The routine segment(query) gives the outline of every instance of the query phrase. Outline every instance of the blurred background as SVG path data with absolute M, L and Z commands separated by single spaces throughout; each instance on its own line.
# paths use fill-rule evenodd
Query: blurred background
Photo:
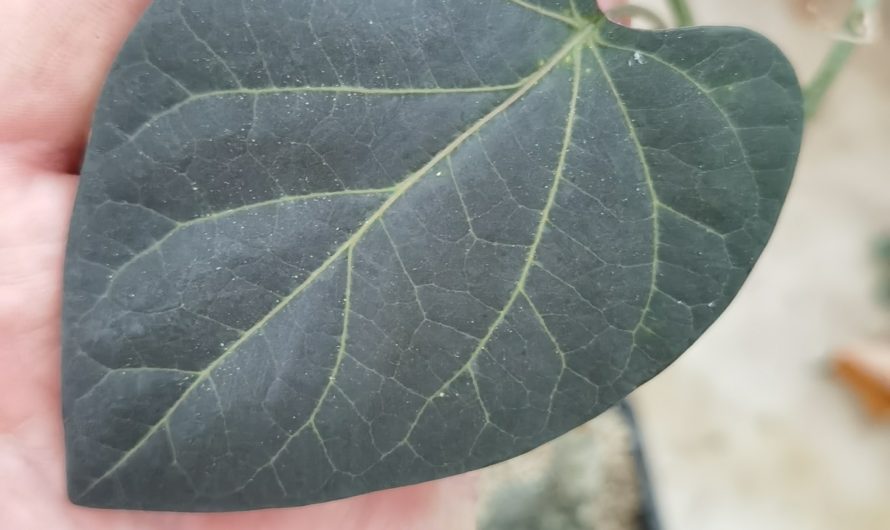
M 668 530 L 890 530 L 890 38 L 890 2 L 858 1 L 866 16 L 849 17 L 857 0 L 688 0 L 697 24 L 746 26 L 767 35 L 788 55 L 805 85 L 825 71 L 821 67 L 831 53 L 842 70 L 807 123 L 801 159 L 790 195 L 771 243 L 732 307 L 677 363 L 630 397 L 638 428 L 629 423 L 625 411 L 613 410 L 574 432 L 523 457 L 482 472 L 480 529 L 609 530 L 660 528 Z M 670 0 L 638 0 L 634 1 L 671 21 Z M 644 467 L 640 467 L 633 449 L 641 441 Z

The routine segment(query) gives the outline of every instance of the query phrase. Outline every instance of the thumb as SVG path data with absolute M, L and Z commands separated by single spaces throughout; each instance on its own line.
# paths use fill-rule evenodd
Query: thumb
M 115 56 L 133 25 L 150 2 L 145 0 L 3 0 L 0 9 L 0 101 L 0 148 L 13 150 L 42 165 L 64 170 L 76 165 L 86 138 L 91 114 L 105 77 Z

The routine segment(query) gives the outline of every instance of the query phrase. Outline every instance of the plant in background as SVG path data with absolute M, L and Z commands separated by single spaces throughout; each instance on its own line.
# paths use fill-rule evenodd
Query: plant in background
M 805 112 L 808 117 L 814 116 L 818 109 L 825 95 L 851 57 L 858 45 L 870 41 L 874 32 L 874 20 L 880 7 L 881 0 L 854 0 L 850 9 L 843 22 L 841 30 L 837 35 L 835 44 L 830 49 L 819 70 L 804 92 L 805 96 Z
M 611 23 L 591 0 L 288 1 L 263 3 L 157 0 L 121 52 L 96 114 L 70 234 L 65 277 L 63 394 L 70 496 L 77 503 L 100 507 L 201 511 L 304 505 L 461 473 L 519 455 L 598 415 L 672 362 L 722 313 L 743 282 L 773 230 L 795 166 L 802 128 L 802 102 L 794 71 L 773 44 L 747 30 L 722 27 L 642 32 Z
M 878 256 L 879 275 L 881 299 L 890 307 L 890 235 L 882 239 L 879 243 L 877 256 Z

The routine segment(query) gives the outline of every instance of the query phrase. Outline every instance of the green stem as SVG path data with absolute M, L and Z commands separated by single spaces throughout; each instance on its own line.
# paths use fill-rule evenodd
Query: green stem
M 837 78 L 849 60 L 857 46 L 855 43 L 847 41 L 837 41 L 830 50 L 815 77 L 804 90 L 804 104 L 805 114 L 807 118 L 813 117 L 819 108 L 826 94 Z
M 890 234 L 888 234 L 879 241 L 878 251 L 877 255 L 881 285 L 881 289 L 882 301 L 886 303 L 887 307 L 890 308 Z
M 694 19 L 690 8 L 686 0 L 668 0 L 668 3 L 673 13 L 676 24 L 681 27 L 695 25 Z
M 858 44 L 851 40 L 841 39 L 834 43 L 816 74 L 814 78 L 804 90 L 804 106 L 806 118 L 811 118 L 816 114 L 826 94 L 850 59 Z M 881 0 L 857 0 L 850 9 L 844 21 L 843 31 L 852 35 L 856 34 L 863 23 L 865 17 L 878 7 Z

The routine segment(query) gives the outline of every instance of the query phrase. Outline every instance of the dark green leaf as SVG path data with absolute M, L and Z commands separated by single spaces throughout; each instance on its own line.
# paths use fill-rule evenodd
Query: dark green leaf
M 157 0 L 121 52 L 99 106 L 72 225 L 66 271 L 63 395 L 70 493 L 74 502 L 92 506 L 170 510 L 229 510 L 308 504 L 452 475 L 516 456 L 590 419 L 667 366 L 711 324 L 738 290 L 774 227 L 795 163 L 801 132 L 801 99 L 792 69 L 771 43 L 743 29 L 709 28 L 655 33 L 630 31 L 607 22 L 589 0 L 325 0 Z

